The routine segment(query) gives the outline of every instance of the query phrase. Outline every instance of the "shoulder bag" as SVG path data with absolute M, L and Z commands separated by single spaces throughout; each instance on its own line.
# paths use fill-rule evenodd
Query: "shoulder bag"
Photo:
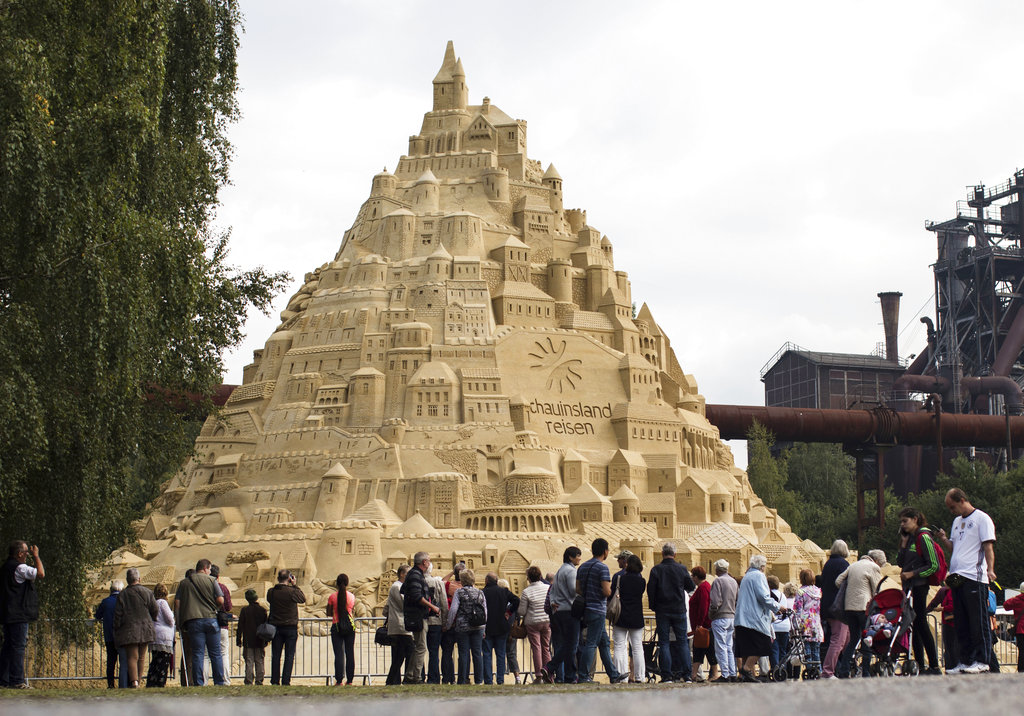
M 573 600 L 570 612 L 572 617 L 578 620 L 582 620 L 585 614 L 586 604 L 586 594 L 590 579 L 595 566 L 593 563 L 588 569 L 588 574 L 584 584 L 583 594 L 577 594 Z
M 527 630 L 525 624 L 517 620 L 515 624 L 513 624 L 510 630 L 510 636 L 514 639 L 523 639 L 527 637 Z
M 710 637 L 710 630 L 702 626 L 698 626 L 694 629 L 693 636 L 693 648 L 706 649 L 710 647 L 711 640 Z
M 829 615 L 832 619 L 842 619 L 845 608 L 845 603 L 848 583 L 850 579 L 846 578 L 840 586 L 835 598 L 830 606 Z
M 613 625 L 617 622 L 621 613 L 621 600 L 620 593 L 622 580 L 621 575 L 617 582 L 615 591 L 607 603 L 607 621 Z
M 268 622 L 264 622 L 257 627 L 256 632 L 257 637 L 264 642 L 268 643 L 272 642 L 276 634 L 276 627 Z
M 207 597 L 196 584 L 190 575 L 189 580 L 199 597 L 214 609 L 217 622 L 220 627 L 228 626 L 234 619 L 234 615 L 230 612 L 224 611 L 214 602 Z
M 332 632 L 336 633 L 340 636 L 348 636 L 354 634 L 354 624 L 351 616 L 348 611 L 347 600 L 347 592 L 339 591 L 337 603 L 335 607 L 338 615 L 338 621 L 332 625 Z

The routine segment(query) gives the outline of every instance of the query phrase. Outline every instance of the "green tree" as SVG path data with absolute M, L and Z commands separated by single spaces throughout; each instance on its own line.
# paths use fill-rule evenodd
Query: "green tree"
M 0 523 L 5 541 L 19 536 L 40 544 L 49 574 L 41 593 L 45 612 L 67 616 L 80 614 L 88 570 L 133 536 L 131 524 L 168 474 L 188 454 L 195 416 L 182 414 L 180 395 L 208 395 L 221 378 L 221 352 L 241 340 L 243 316 L 250 305 L 265 311 L 288 277 L 232 267 L 227 261 L 228 237 L 211 229 L 219 189 L 226 183 L 231 148 L 224 132 L 237 115 L 236 49 L 240 17 L 233 0 L 131 0 L 88 2 L 65 0 L 11 0 L 0 3 L 0 446 Z
M 798 533 L 803 525 L 803 511 L 798 496 L 787 488 L 788 476 L 787 461 L 785 455 L 776 458 L 771 453 L 771 449 L 775 442 L 775 437 L 766 427 L 755 421 L 747 435 L 748 461 L 747 472 L 752 488 L 767 506 L 776 509 L 781 517 Z
M 857 526 L 856 519 L 855 465 L 852 457 L 844 453 L 840 445 L 819 443 L 795 443 L 786 453 L 787 485 L 795 494 L 800 505 L 803 519 L 799 531 L 800 536 L 806 538 L 827 549 L 835 539 L 843 539 L 852 545 L 856 543 Z

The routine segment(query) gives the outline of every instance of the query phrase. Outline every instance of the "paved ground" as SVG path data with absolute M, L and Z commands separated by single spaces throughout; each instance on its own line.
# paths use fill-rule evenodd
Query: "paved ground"
M 1024 674 L 874 679 L 845 681 L 789 682 L 782 684 L 705 685 L 649 687 L 597 687 L 592 690 L 564 692 L 557 687 L 534 686 L 474 694 L 474 688 L 443 688 L 426 694 L 382 688 L 292 691 L 287 697 L 264 687 L 255 698 L 244 690 L 201 690 L 210 697 L 209 705 L 219 712 L 225 707 L 245 716 L 295 716 L 354 711 L 361 716 L 405 716 L 443 713 L 447 716 L 480 716 L 482 710 L 494 715 L 525 714 L 532 716 L 623 716 L 627 714 L 678 715 L 681 709 L 705 716 L 721 716 L 725 714 L 843 716 L 915 716 L 920 715 L 995 716 L 1024 714 Z M 39 692 L 24 696 L 7 691 L 0 700 L 0 712 L 6 716 L 36 716 L 58 712 L 64 716 L 96 716 L 113 711 L 142 708 L 147 715 L 179 716 L 195 707 L 188 701 L 200 695 L 198 691 L 156 693 L 144 690 L 118 698 L 106 698 L 103 691 L 50 698 Z

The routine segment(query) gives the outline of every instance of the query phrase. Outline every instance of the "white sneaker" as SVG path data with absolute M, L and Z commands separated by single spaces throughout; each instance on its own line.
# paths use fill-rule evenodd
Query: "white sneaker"
M 970 674 L 987 673 L 991 670 L 988 664 L 979 662 L 975 662 L 969 666 L 963 668 L 961 673 Z
M 945 669 L 945 674 L 950 675 L 960 674 L 963 673 L 964 666 L 958 663 L 956 666 L 949 668 Z

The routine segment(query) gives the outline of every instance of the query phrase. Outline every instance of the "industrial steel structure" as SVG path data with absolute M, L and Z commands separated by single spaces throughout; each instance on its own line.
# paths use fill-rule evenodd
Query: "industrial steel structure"
M 783 440 L 840 442 L 857 460 L 860 528 L 883 524 L 881 491 L 888 473 L 903 494 L 928 487 L 956 449 L 967 448 L 971 455 L 1006 469 L 1024 444 L 1024 420 L 1013 416 L 1024 414 L 1024 311 L 1020 310 L 1024 296 L 1024 170 L 1018 170 L 1009 180 L 993 187 L 969 186 L 967 198 L 957 202 L 955 218 L 925 225 L 937 238 L 937 258 L 934 265 L 935 319 L 921 318 L 928 327 L 928 343 L 903 372 L 897 347 L 899 296 L 897 292 L 880 293 L 886 340 L 885 357 L 813 352 L 786 344 L 762 370 L 768 408 L 708 406 L 708 415 L 727 438 L 756 418 Z M 877 514 L 865 515 L 864 491 L 877 491 Z

